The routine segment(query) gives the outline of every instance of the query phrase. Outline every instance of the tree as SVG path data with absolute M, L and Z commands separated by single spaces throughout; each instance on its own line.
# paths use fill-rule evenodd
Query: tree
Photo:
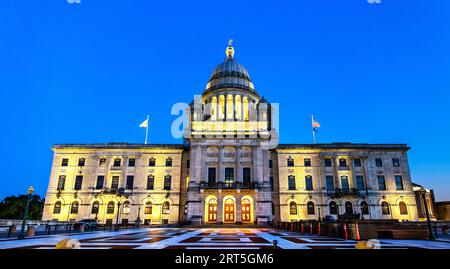
M 20 195 L 18 196 L 10 196 L 3 199 L 0 203 L 0 219 L 22 219 L 25 209 L 26 205 L 26 201 L 27 195 Z M 32 195 L 30 202 L 29 209 L 28 219 L 33 220 L 41 220 L 42 216 L 42 212 L 44 204 L 44 199 L 37 195 Z

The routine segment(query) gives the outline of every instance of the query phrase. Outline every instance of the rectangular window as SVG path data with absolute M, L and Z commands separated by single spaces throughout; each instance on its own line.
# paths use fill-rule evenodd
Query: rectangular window
M 305 177 L 305 186 L 306 190 L 310 191 L 313 190 L 313 183 L 312 176 L 308 176 L 310 175 L 306 176 Z
M 287 166 L 292 167 L 294 166 L 294 159 L 291 157 L 290 156 L 287 160 Z
M 365 190 L 364 180 L 362 175 L 357 175 L 355 179 L 356 179 L 356 185 L 358 190 Z
M 147 185 L 146 189 L 149 190 L 154 190 L 154 177 L 153 175 L 149 175 L 147 179 Z
M 403 182 L 402 177 L 403 176 L 397 175 L 395 177 L 396 190 L 404 190 Z
M 104 185 L 104 180 L 105 176 L 101 175 L 97 176 L 96 188 L 97 190 L 99 189 L 103 189 Z
M 291 175 L 288 178 L 288 189 L 291 190 L 295 190 L 296 188 L 295 176 Z
M 273 161 L 271 160 L 269 160 L 269 168 L 273 168 Z
M 304 166 L 310 167 L 311 165 L 311 159 L 307 158 L 305 159 L 304 160 Z
M 270 176 L 270 181 L 271 191 L 274 191 L 274 180 L 273 176 Z
M 69 159 L 65 158 L 63 158 L 61 164 L 61 166 L 68 166 Z
M 115 159 L 114 160 L 113 166 L 116 167 L 120 167 L 121 165 L 121 159 L 117 158 Z
M 346 159 L 339 159 L 339 167 L 347 167 Z
M 168 167 L 172 166 L 172 159 L 171 158 L 167 158 L 166 161 L 166 162 L 165 166 L 169 166 Z
M 58 180 L 57 189 L 58 190 L 64 190 L 65 186 L 65 184 L 66 176 L 64 175 L 60 175 Z
M 399 167 L 400 165 L 400 163 L 399 158 L 393 158 L 392 161 L 393 167 Z
M 327 175 L 326 178 L 326 183 L 327 191 L 333 191 L 335 190 L 334 183 L 334 179 L 332 175 Z
M 325 167 L 332 167 L 332 162 L 330 158 L 326 158 L 325 160 L 324 158 Z
M 216 168 L 214 167 L 209 167 L 208 170 L 208 182 L 209 184 L 213 184 L 216 183 Z
M 383 165 L 382 159 L 380 158 L 375 158 L 376 167 L 382 167 Z
M 82 188 L 83 176 L 81 175 L 77 175 L 75 181 L 74 190 L 81 190 Z
M 234 168 L 228 167 L 226 168 L 225 169 L 225 183 L 228 183 L 229 184 L 234 182 Z
M 186 168 L 190 168 L 190 160 L 187 160 L 186 163 Z
M 119 176 L 112 176 L 111 189 L 116 190 L 118 189 L 119 185 Z
M 349 184 L 348 177 L 346 176 L 341 176 L 341 186 L 342 190 L 348 190 L 350 189 Z
M 135 167 L 135 158 L 130 158 L 128 161 L 128 167 Z
M 134 176 L 132 175 L 128 175 L 126 181 L 126 188 L 127 190 L 131 190 L 133 189 L 134 181 Z
M 361 159 L 357 158 L 355 159 L 353 159 L 354 167 L 361 167 Z
M 172 179 L 171 175 L 166 175 L 164 178 L 164 190 L 171 190 L 171 179 Z
M 81 167 L 85 166 L 85 158 L 79 158 L 78 162 L 78 166 Z
M 100 158 L 99 162 L 99 166 L 101 167 L 106 166 L 106 158 Z
M 376 178 L 378 178 L 378 182 L 379 190 L 385 190 L 387 189 L 386 184 L 385 177 L 382 175 L 380 175 Z
M 149 166 L 154 167 L 156 164 L 156 159 L 154 158 L 150 158 L 149 161 Z
M 243 168 L 243 183 L 245 184 L 249 184 L 251 180 L 251 169 L 247 167 Z

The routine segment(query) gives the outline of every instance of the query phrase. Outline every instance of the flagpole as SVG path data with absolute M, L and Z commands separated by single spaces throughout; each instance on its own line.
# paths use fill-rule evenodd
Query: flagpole
M 147 144 L 148 140 L 148 127 L 149 121 L 148 123 L 149 117 L 149 116 L 147 112 L 147 117 L 146 122 L 147 120 L 146 129 L 145 144 Z
M 316 144 L 315 132 L 314 125 L 314 119 L 312 114 L 312 128 L 313 140 L 313 144 Z

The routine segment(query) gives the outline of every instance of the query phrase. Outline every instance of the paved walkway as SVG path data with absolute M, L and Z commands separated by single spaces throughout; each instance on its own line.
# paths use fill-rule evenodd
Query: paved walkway
M 353 249 L 357 241 L 311 235 L 266 228 L 203 228 L 199 229 L 193 228 L 145 228 L 139 229 L 116 231 L 103 231 L 79 234 L 74 234 L 43 236 L 22 240 L 11 239 L 7 240 L 0 240 L 0 249 L 17 248 L 35 249 L 52 248 L 61 240 L 67 238 L 73 238 L 79 240 L 82 248 L 87 249 L 273 249 L 273 241 L 276 239 L 278 248 L 287 249 Z M 404 249 L 419 248 L 442 249 L 450 249 L 450 243 L 444 242 L 420 240 L 381 240 L 381 247 L 385 249 Z

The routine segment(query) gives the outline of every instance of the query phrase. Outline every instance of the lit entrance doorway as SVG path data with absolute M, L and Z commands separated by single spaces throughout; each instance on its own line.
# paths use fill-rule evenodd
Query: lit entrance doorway
M 224 202 L 224 222 L 227 223 L 234 223 L 235 221 L 235 203 L 233 199 L 231 198 L 226 198 Z
M 252 206 L 251 202 L 248 198 L 244 198 L 241 203 L 242 207 L 242 223 L 251 223 L 251 210 Z
M 207 222 L 209 223 L 213 223 L 217 222 L 217 199 L 215 198 L 211 198 L 208 202 L 207 207 L 208 213 Z

